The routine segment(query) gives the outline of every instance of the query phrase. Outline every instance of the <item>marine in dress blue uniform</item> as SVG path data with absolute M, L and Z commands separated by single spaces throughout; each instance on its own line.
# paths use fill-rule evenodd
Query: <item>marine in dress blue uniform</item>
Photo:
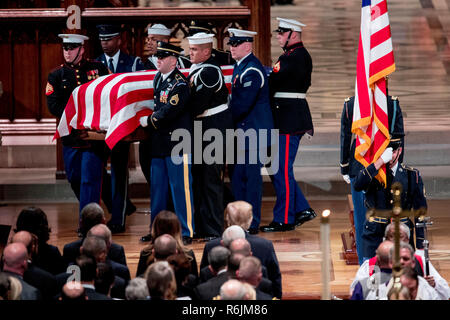
M 270 143 L 270 139 L 266 139 L 264 146 L 259 138 L 260 130 L 267 130 L 268 137 L 274 125 L 270 105 L 268 80 L 263 65 L 252 53 L 252 42 L 256 32 L 244 30 L 229 28 L 230 35 L 229 43 L 233 57 L 237 60 L 233 70 L 230 108 L 232 112 L 234 128 L 246 131 L 254 129 L 257 135 L 256 145 L 251 145 L 248 141 L 243 145 L 236 145 L 237 161 L 233 166 L 231 180 L 233 194 L 236 200 L 244 200 L 252 205 L 253 219 L 249 230 L 253 233 L 258 232 L 261 216 L 262 186 L 262 178 L 261 173 L 262 163 L 259 155 L 261 147 L 266 149 Z M 251 163 L 252 153 L 256 156 L 256 163 Z
M 393 200 L 391 192 L 391 187 L 394 182 L 398 182 L 402 184 L 401 204 L 403 210 L 427 208 L 427 203 L 422 179 L 418 170 L 399 163 L 398 160 L 399 156 L 402 152 L 402 141 L 403 133 L 392 133 L 390 143 L 383 154 L 377 161 L 366 168 L 362 168 L 356 177 L 354 185 L 355 191 L 365 191 L 365 202 L 366 208 L 375 208 L 375 210 L 391 210 L 393 206 Z M 390 218 L 374 217 L 374 219 L 366 220 L 364 226 L 362 237 L 363 247 L 363 255 L 365 260 L 375 256 L 376 249 L 383 240 L 386 226 L 390 223 Z M 377 162 L 383 161 L 384 154 L 388 152 L 387 148 L 391 148 L 393 153 L 390 157 L 391 161 L 386 163 L 386 175 L 387 179 L 386 188 L 374 177 L 378 174 Z M 423 249 L 423 229 L 419 227 L 416 231 L 416 245 L 418 249 Z M 411 231 L 410 244 L 414 247 L 414 226 L 409 218 L 402 218 L 401 221 L 408 225 Z
M 351 191 L 354 210 L 354 221 L 356 237 L 356 242 L 359 264 L 363 264 L 363 255 L 362 235 L 364 223 L 366 219 L 366 209 L 364 203 L 364 192 L 354 190 L 354 185 L 356 177 L 361 169 L 363 169 L 363 165 L 354 158 L 356 141 L 352 137 L 351 126 L 352 128 L 353 115 L 354 97 L 350 97 L 345 100 L 341 118 L 340 147 L 340 163 L 341 173 L 345 181 L 351 185 Z M 389 131 L 403 133 L 404 131 L 402 111 L 397 97 L 388 96 L 387 103 Z M 401 164 L 403 157 L 403 152 L 400 157 L 399 161 Z
M 167 206 L 169 195 L 169 188 L 174 205 L 176 214 L 182 226 L 182 235 L 184 239 L 192 239 L 194 231 L 194 221 L 191 164 L 189 150 L 183 150 L 187 153 L 172 155 L 172 149 L 179 142 L 170 140 L 174 130 L 183 129 L 192 133 L 192 116 L 188 108 L 189 92 L 189 84 L 185 77 L 176 67 L 176 60 L 182 49 L 167 43 L 159 42 L 157 49 L 157 55 L 160 60 L 173 59 L 165 64 L 174 62 L 170 68 L 160 68 L 154 79 L 154 111 L 152 115 L 140 119 L 141 125 L 150 129 L 151 167 L 151 216 L 152 222 L 157 214 L 163 210 L 167 210 Z
M 262 228 L 264 232 L 288 231 L 316 217 L 315 213 L 304 196 L 295 179 L 293 166 L 301 139 L 305 133 L 312 136 L 314 132 L 310 110 L 306 98 L 306 93 L 311 84 L 312 60 L 301 39 L 302 29 L 305 25 L 298 21 L 290 19 L 276 18 L 279 22 L 277 38 L 284 51 L 274 66 L 269 78 L 271 105 L 275 128 L 279 130 L 279 170 L 271 178 L 276 192 L 277 198 L 273 211 L 273 220 L 269 225 Z
M 125 231 L 125 224 L 126 216 L 134 212 L 136 208 L 129 199 L 128 194 L 128 160 L 130 147 L 130 143 L 121 141 L 110 151 L 111 161 L 111 176 L 104 174 L 103 189 L 111 193 L 112 204 L 111 213 L 111 219 L 107 223 L 113 234 Z M 100 42 L 104 53 L 96 59 L 101 62 L 109 69 L 111 73 L 117 73 L 132 72 L 141 70 L 145 70 L 140 58 L 131 56 L 126 54 L 120 50 L 121 41 L 120 32 L 120 26 L 108 24 L 97 25 Z
M 219 130 L 223 138 L 220 148 L 226 149 L 226 130 L 233 128 L 231 113 L 227 103 L 228 99 L 228 92 L 222 72 L 219 65 L 211 55 L 212 45 L 214 34 L 198 33 L 188 38 L 190 48 L 192 52 L 191 57 L 193 64 L 190 69 L 188 80 L 191 87 L 190 108 L 197 127 L 201 126 L 201 137 L 208 129 Z M 223 231 L 224 211 L 225 207 L 224 200 L 224 159 L 213 158 L 211 162 L 205 162 L 202 156 L 208 143 L 194 140 L 194 149 L 202 152 L 194 152 L 193 166 L 194 200 L 196 223 L 195 238 L 208 238 L 220 236 Z M 194 54 L 194 51 L 203 53 L 202 57 Z
M 106 160 L 105 154 L 106 148 L 104 141 L 86 141 L 81 139 L 83 132 L 76 130 L 72 130 L 71 134 L 62 138 L 64 164 L 66 175 L 72 189 L 80 202 L 79 211 L 87 204 L 93 202 L 99 203 L 101 195 L 102 169 Z M 58 34 L 63 40 L 63 51 L 67 52 L 71 52 L 75 55 L 71 61 L 66 60 L 64 64 L 49 73 L 46 89 L 47 104 L 50 112 L 57 118 L 61 117 L 72 92 L 76 87 L 109 73 L 107 68 L 101 63 L 96 61 L 90 61 L 83 58 L 84 50 L 83 46 L 84 42 L 88 37 L 76 34 Z M 74 50 L 77 50 L 76 56 Z

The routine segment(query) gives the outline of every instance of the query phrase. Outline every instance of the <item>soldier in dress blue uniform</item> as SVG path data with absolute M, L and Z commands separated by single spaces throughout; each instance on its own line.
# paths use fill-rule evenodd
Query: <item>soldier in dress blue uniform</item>
M 159 41 L 156 54 L 158 58 L 157 65 L 159 71 L 154 78 L 154 101 L 155 105 L 153 115 L 140 118 L 141 125 L 148 128 L 150 132 L 151 164 L 151 219 L 154 220 L 157 214 L 163 210 L 167 210 L 167 206 L 169 195 L 169 188 L 175 208 L 175 212 L 181 223 L 183 240 L 187 242 L 191 241 L 194 231 L 194 218 L 192 184 L 191 165 L 191 155 L 187 153 L 172 155 L 172 149 L 179 142 L 171 141 L 171 136 L 174 130 L 184 129 L 192 133 L 192 117 L 188 108 L 189 92 L 189 84 L 185 77 L 176 67 L 177 61 L 182 49 L 176 46 Z
M 198 21 L 192 20 L 189 25 L 189 36 L 193 36 L 197 33 L 201 33 L 201 32 L 209 34 L 213 34 L 213 26 L 208 22 L 202 20 Z M 235 62 L 231 55 L 231 52 L 212 48 L 211 56 L 221 65 L 233 65 Z
M 364 223 L 366 219 L 366 211 L 364 203 L 364 193 L 360 191 L 355 191 L 354 186 L 355 180 L 360 170 L 364 168 L 362 164 L 354 158 L 356 142 L 353 138 L 351 130 L 353 119 L 354 96 L 345 99 L 344 105 L 341 118 L 340 155 L 340 163 L 341 173 L 345 181 L 351 185 L 351 191 L 354 210 L 354 219 L 356 242 L 359 264 L 363 263 L 363 255 L 362 235 Z M 402 111 L 397 97 L 388 96 L 387 100 L 387 104 L 389 131 L 403 133 L 404 131 Z M 402 162 L 403 152 L 399 160 L 400 164 Z
M 79 212 L 87 204 L 93 202 L 99 203 L 101 194 L 101 185 L 103 168 L 106 160 L 106 144 L 102 141 L 89 141 L 81 140 L 85 133 L 78 130 L 72 130 L 71 134 L 62 138 L 64 166 L 67 178 L 70 183 L 72 188 L 80 203 Z M 83 58 L 84 52 L 83 42 L 89 38 L 78 34 L 58 34 L 63 40 L 63 52 L 65 63 L 50 72 L 48 78 L 46 89 L 47 102 L 49 110 L 55 117 L 61 118 L 67 103 L 73 90 L 78 86 L 88 82 L 109 73 L 107 68 L 100 62 L 87 60 Z
M 189 43 L 190 57 L 192 64 L 188 78 L 191 88 L 190 109 L 195 120 L 196 127 L 201 125 L 201 136 L 209 129 L 218 129 L 224 138 L 221 147 L 225 150 L 226 138 L 226 129 L 233 129 L 231 113 L 228 107 L 228 92 L 222 72 L 219 65 L 211 55 L 214 34 L 198 33 L 188 38 Z M 194 141 L 194 150 L 200 150 L 197 159 L 197 152 L 194 152 L 193 176 L 194 180 L 194 200 L 196 219 L 196 238 L 204 238 L 219 237 L 223 233 L 224 195 L 224 159 L 214 159 L 210 162 L 203 161 L 202 154 L 208 144 L 201 141 Z
M 248 232 L 253 234 L 258 232 L 261 216 L 262 187 L 261 162 L 259 158 L 260 148 L 267 148 L 270 143 L 270 139 L 266 140 L 267 145 L 259 145 L 264 141 L 259 139 L 259 131 L 264 128 L 268 134 L 274 126 L 270 106 L 268 79 L 262 63 L 253 55 L 253 38 L 257 33 L 252 31 L 229 28 L 230 37 L 228 43 L 231 48 L 232 57 L 237 61 L 233 70 L 230 106 L 232 112 L 234 128 L 245 131 L 254 129 L 257 135 L 256 145 L 246 144 L 236 146 L 237 160 L 232 169 L 231 181 L 233 194 L 236 200 L 243 200 L 251 204 L 253 208 L 253 220 Z M 256 163 L 251 163 L 252 153 L 256 153 Z
M 302 29 L 305 25 L 298 21 L 290 19 L 278 18 L 279 24 L 277 31 L 277 39 L 284 52 L 274 66 L 269 78 L 272 111 L 274 119 L 275 128 L 279 130 L 279 171 L 271 177 L 276 192 L 277 198 L 273 212 L 273 221 L 262 229 L 266 232 L 294 230 L 292 229 L 316 217 L 315 213 L 304 196 L 295 179 L 293 166 L 301 138 L 305 133 L 312 136 L 314 131 L 310 110 L 306 98 L 306 93 L 311 84 L 312 60 L 301 39 Z
M 111 151 L 111 176 L 104 174 L 103 189 L 108 191 L 111 190 L 112 204 L 111 215 L 111 219 L 107 224 L 113 234 L 125 231 L 125 220 L 126 216 L 131 214 L 137 209 L 131 202 L 128 196 L 128 163 L 130 143 L 120 141 Z M 126 54 L 120 50 L 121 40 L 120 29 L 120 25 L 105 24 L 95 26 L 98 28 L 99 39 L 104 53 L 96 59 L 102 62 L 109 69 L 111 73 L 117 73 L 132 72 L 141 70 L 145 70 L 140 58 L 131 56 Z
M 405 210 L 427 208 L 427 202 L 425 196 L 424 186 L 418 170 L 399 163 L 398 161 L 403 150 L 402 143 L 404 133 L 392 133 L 389 144 L 381 156 L 373 163 L 366 168 L 362 168 L 356 177 L 353 188 L 357 191 L 365 191 L 365 208 L 375 208 L 375 210 L 391 210 L 393 206 L 393 200 L 391 190 L 393 182 L 400 182 L 403 188 L 401 196 L 402 209 Z M 390 223 L 390 218 L 375 217 L 365 221 L 362 237 L 363 247 L 363 260 L 373 257 L 378 246 L 383 240 L 386 226 Z M 383 164 L 386 164 L 386 187 L 379 182 L 375 177 Z M 423 228 L 416 228 L 416 245 L 418 249 L 423 249 Z M 408 225 L 411 231 L 410 244 L 414 247 L 414 226 L 409 218 L 402 218 L 401 221 Z

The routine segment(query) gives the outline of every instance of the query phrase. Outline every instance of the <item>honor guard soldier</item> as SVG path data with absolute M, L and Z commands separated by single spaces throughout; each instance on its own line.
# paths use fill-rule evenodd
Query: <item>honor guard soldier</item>
M 159 71 L 154 77 L 154 101 L 155 105 L 153 115 L 140 118 L 141 125 L 148 128 L 150 132 L 151 164 L 151 220 L 153 221 L 159 212 L 166 210 L 170 191 L 176 214 L 181 223 L 183 240 L 189 244 L 192 240 L 194 229 L 194 221 L 191 164 L 190 153 L 172 154 L 172 149 L 179 142 L 171 141 L 171 134 L 178 129 L 183 129 L 192 134 L 192 116 L 188 109 L 189 85 L 185 77 L 176 67 L 178 58 L 182 50 L 181 48 L 164 42 L 158 42 L 156 57 L 158 57 L 157 66 Z
M 389 144 L 381 156 L 373 163 L 359 171 L 354 183 L 354 189 L 357 191 L 365 191 L 365 208 L 375 208 L 375 210 L 391 210 L 393 206 L 393 199 L 391 191 L 393 182 L 399 182 L 402 186 L 401 204 L 403 210 L 427 208 L 427 204 L 422 179 L 418 170 L 399 163 L 399 159 L 403 151 L 403 133 L 392 133 Z M 377 247 L 383 240 L 386 226 L 391 222 L 388 218 L 374 216 L 365 222 L 362 234 L 363 252 L 364 261 L 374 256 Z M 382 185 L 375 177 L 383 164 L 386 164 L 386 186 Z M 414 226 L 409 218 L 405 217 L 399 220 L 409 226 L 411 232 L 410 243 L 414 249 Z M 418 249 L 423 249 L 423 228 L 416 228 L 416 245 Z
M 271 177 L 277 195 L 277 199 L 273 211 L 273 221 L 262 229 L 266 232 L 294 230 L 292 229 L 316 217 L 315 213 L 304 196 L 295 179 L 293 167 L 301 139 L 305 133 L 312 136 L 314 131 L 310 110 L 306 98 L 306 93 L 311 84 L 312 60 L 302 41 L 302 29 L 305 25 L 298 21 L 290 19 L 278 18 L 279 24 L 276 35 L 279 44 L 285 52 L 280 56 L 269 77 L 269 84 L 271 99 L 271 104 L 275 128 L 279 130 L 279 170 Z
M 259 148 L 265 148 L 269 145 L 259 145 L 264 141 L 258 137 L 261 129 L 269 133 L 274 126 L 270 105 L 268 81 L 265 70 L 261 63 L 253 54 L 253 38 L 257 33 L 252 31 L 229 28 L 230 37 L 228 43 L 231 48 L 232 57 L 237 61 L 233 70 L 230 108 L 232 113 L 234 128 L 243 130 L 245 132 L 254 130 L 257 138 L 253 146 L 250 141 L 240 145 L 236 145 L 237 161 L 232 167 L 231 183 L 233 194 L 236 200 L 242 200 L 251 204 L 253 208 L 253 220 L 248 231 L 253 234 L 258 233 L 261 216 L 262 189 L 261 162 Z M 256 159 L 255 163 L 251 162 L 252 158 Z M 269 138 L 265 143 L 270 144 Z
M 162 24 L 153 24 L 147 31 L 148 35 L 145 41 L 144 50 L 149 55 L 147 59 L 144 63 L 144 68 L 147 70 L 157 70 L 157 62 L 158 58 L 156 57 L 158 42 L 164 42 L 169 43 L 171 30 Z M 144 140 L 139 143 L 139 164 L 148 184 L 151 185 L 150 170 L 151 158 L 150 153 L 149 142 Z M 180 56 L 177 59 L 177 69 L 189 68 L 191 64 L 189 60 L 186 57 Z M 145 241 L 145 237 L 141 240 Z
M 210 22 L 192 20 L 189 25 L 189 36 L 193 36 L 197 33 L 201 33 L 201 32 L 209 34 L 213 34 L 213 27 Z M 212 48 L 211 56 L 216 60 L 219 65 L 233 65 L 235 62 L 231 55 L 231 52 Z
M 67 178 L 70 183 L 72 188 L 80 203 L 79 212 L 87 204 L 93 202 L 99 203 L 101 194 L 102 174 L 105 160 L 106 150 L 106 144 L 102 141 L 86 141 L 81 139 L 83 133 L 78 130 L 72 130 L 70 135 L 62 138 L 64 166 Z M 90 38 L 77 34 L 59 34 L 58 36 L 63 39 L 62 49 L 63 47 L 64 64 L 50 72 L 46 88 L 47 103 L 50 112 L 59 119 L 62 115 L 72 92 L 76 87 L 109 73 L 107 68 L 100 62 L 87 60 L 83 58 L 84 52 L 83 42 Z
M 144 64 L 146 70 L 156 70 L 157 58 L 155 55 L 157 50 L 157 45 L 159 41 L 169 43 L 170 41 L 171 30 L 162 24 L 153 24 L 147 31 L 148 35 L 146 39 L 145 46 L 149 55 L 148 59 Z M 189 68 L 191 65 L 190 59 L 184 56 L 180 55 L 177 61 L 177 68 L 180 69 Z
M 228 107 L 228 92 L 222 72 L 218 63 L 212 58 L 211 53 L 214 34 L 198 33 L 191 37 L 188 37 L 190 53 L 190 57 L 192 64 L 188 78 L 191 88 L 190 109 L 193 115 L 195 127 L 201 126 L 201 138 L 208 129 L 218 129 L 222 136 L 226 138 L 226 129 L 233 129 L 231 113 Z M 194 141 L 194 149 L 202 152 L 194 152 L 193 172 L 194 186 L 194 198 L 196 218 L 196 238 L 203 238 L 220 237 L 223 231 L 224 195 L 224 185 L 223 180 L 225 159 L 218 159 L 218 155 L 208 163 L 201 157 L 207 144 L 203 145 L 201 141 Z M 225 138 L 220 146 L 225 150 Z
M 356 142 L 351 131 L 353 119 L 354 100 L 354 96 L 345 99 L 341 119 L 340 146 L 340 163 L 341 173 L 345 181 L 350 184 L 351 188 L 352 199 L 354 210 L 354 220 L 356 239 L 356 245 L 359 263 L 361 266 L 364 257 L 362 241 L 362 235 L 364 223 L 366 219 L 366 211 L 364 203 L 364 193 L 360 191 L 355 191 L 354 186 L 355 180 L 360 170 L 364 168 L 362 164 L 354 158 Z M 387 109 L 389 128 L 390 132 L 404 133 L 404 128 L 402 111 L 397 97 L 388 96 L 387 101 Z M 403 151 L 398 162 L 402 163 Z
M 125 231 L 125 221 L 126 215 L 132 214 L 136 209 L 129 199 L 127 190 L 128 188 L 128 163 L 130 143 L 120 141 L 111 151 L 111 176 L 104 175 L 103 185 L 103 189 L 112 191 L 112 204 L 111 219 L 107 224 L 113 234 Z M 106 24 L 96 25 L 98 32 L 99 38 L 103 52 L 103 54 L 96 59 L 108 67 L 111 73 L 117 73 L 132 72 L 141 70 L 145 70 L 140 58 L 131 56 L 126 54 L 120 50 L 121 40 L 120 29 L 119 25 Z

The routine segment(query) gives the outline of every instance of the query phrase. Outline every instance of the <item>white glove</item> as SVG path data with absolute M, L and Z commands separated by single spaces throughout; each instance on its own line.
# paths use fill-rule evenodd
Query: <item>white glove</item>
M 392 160 L 393 155 L 393 151 L 392 147 L 387 147 L 381 156 L 381 160 L 382 159 L 384 164 L 385 164 Z
M 144 116 L 139 119 L 140 123 L 141 126 L 143 127 L 147 127 L 148 125 L 148 116 Z
M 349 175 L 345 174 L 347 175 L 342 175 L 342 176 L 344 180 L 347 184 L 350 184 L 350 179 Z

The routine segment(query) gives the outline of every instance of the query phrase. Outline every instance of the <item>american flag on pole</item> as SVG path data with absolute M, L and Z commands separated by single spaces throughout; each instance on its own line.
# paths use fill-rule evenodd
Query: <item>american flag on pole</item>
M 59 123 L 54 139 L 69 135 L 72 129 L 87 129 L 95 131 L 106 131 L 105 141 L 111 150 L 122 138 L 132 133 L 140 124 L 139 119 L 143 116 L 150 115 L 153 111 L 153 79 L 158 71 L 140 71 L 136 72 L 113 74 L 103 76 L 75 88 L 66 106 Z M 233 71 L 233 66 L 221 66 L 226 86 L 231 92 L 231 79 Z M 189 73 L 189 69 L 182 69 L 181 71 L 186 77 Z
M 355 90 L 355 97 L 352 130 L 356 135 L 356 143 L 355 158 L 366 167 L 377 160 L 384 151 L 389 143 L 389 131 L 387 109 L 386 82 L 384 77 L 395 71 L 395 67 L 390 27 L 386 0 L 362 0 L 361 24 L 357 60 L 357 68 Z M 384 165 L 377 175 L 378 180 L 386 185 L 386 169 Z

